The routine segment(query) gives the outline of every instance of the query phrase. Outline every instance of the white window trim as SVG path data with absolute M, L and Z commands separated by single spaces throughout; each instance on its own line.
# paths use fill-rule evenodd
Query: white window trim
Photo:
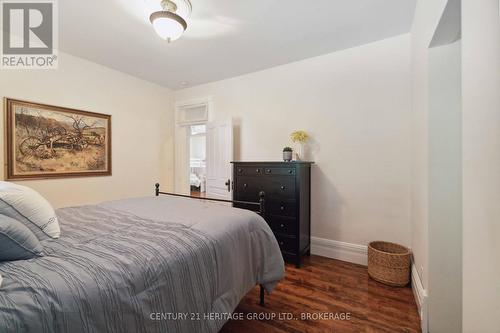
M 184 126 L 203 124 L 207 122 L 213 106 L 213 102 L 212 97 L 203 97 L 205 98 L 200 98 L 182 101 L 177 102 L 174 104 L 175 110 L 175 121 L 177 125 Z M 194 121 L 183 121 L 179 119 L 181 119 L 180 114 L 184 109 L 191 108 L 199 107 L 200 106 L 206 106 L 206 113 L 204 118 Z

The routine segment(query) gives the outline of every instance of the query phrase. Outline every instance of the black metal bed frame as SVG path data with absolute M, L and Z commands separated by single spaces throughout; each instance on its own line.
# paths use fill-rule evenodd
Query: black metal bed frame
M 165 195 L 180 197 L 189 198 L 200 200 L 221 202 L 244 205 L 258 206 L 259 209 L 258 214 L 265 218 L 265 192 L 263 191 L 259 192 L 259 202 L 253 202 L 233 200 L 218 199 L 214 198 L 198 197 L 166 192 L 160 192 L 160 184 L 156 182 L 155 187 L 155 195 L 159 196 L 160 194 Z M 260 305 L 263 306 L 265 305 L 265 291 L 264 287 L 260 283 Z

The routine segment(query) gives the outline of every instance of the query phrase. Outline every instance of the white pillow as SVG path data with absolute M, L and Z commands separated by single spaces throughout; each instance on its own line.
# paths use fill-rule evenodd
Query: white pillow
M 27 227 L 41 240 L 49 238 L 58 238 L 60 235 L 60 230 L 59 223 L 54 210 L 50 203 L 37 192 L 27 187 L 8 182 L 0 181 L 0 213 L 10 217 L 19 221 Z

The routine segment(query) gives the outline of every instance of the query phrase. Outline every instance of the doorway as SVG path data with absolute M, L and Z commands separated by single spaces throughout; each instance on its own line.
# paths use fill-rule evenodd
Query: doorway
M 175 157 L 174 182 L 175 192 L 179 194 L 224 199 L 231 199 L 232 194 L 231 189 L 232 167 L 231 162 L 233 158 L 233 125 L 231 119 L 220 121 L 210 121 L 208 116 L 213 108 L 211 98 L 201 98 L 199 99 L 176 103 L 175 150 Z
M 192 196 L 202 197 L 206 197 L 206 177 L 207 173 L 206 166 L 206 125 L 194 125 L 190 126 L 189 132 L 189 174 L 190 192 Z

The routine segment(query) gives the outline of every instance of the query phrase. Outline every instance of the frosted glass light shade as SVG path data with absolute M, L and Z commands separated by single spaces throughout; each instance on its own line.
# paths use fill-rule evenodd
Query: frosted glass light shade
M 151 14 L 150 20 L 156 32 L 161 38 L 166 40 L 170 42 L 180 38 L 187 27 L 187 24 L 183 18 L 176 14 L 171 12 L 163 11 L 158 11 Z

